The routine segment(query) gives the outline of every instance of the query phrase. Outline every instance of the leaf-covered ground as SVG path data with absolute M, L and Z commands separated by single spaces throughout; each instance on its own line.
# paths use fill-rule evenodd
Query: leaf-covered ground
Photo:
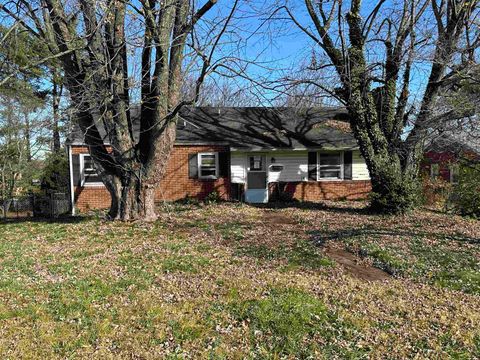
M 280 208 L 263 208 L 238 204 L 188 205 L 168 205 L 163 208 L 161 219 L 153 224 L 105 222 L 99 218 L 79 218 L 68 221 L 0 223 L 0 358 L 137 358 L 142 359 L 173 358 L 272 358 L 466 358 L 480 358 L 480 222 L 423 210 L 404 217 L 382 217 L 366 214 L 361 203 L 344 202 L 319 205 L 297 204 Z

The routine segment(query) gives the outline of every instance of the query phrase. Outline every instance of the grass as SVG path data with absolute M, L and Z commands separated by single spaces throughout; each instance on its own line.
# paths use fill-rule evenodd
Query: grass
M 442 235 L 435 238 L 430 234 L 416 234 L 412 236 L 402 236 L 386 241 L 386 238 L 372 236 L 368 234 L 343 238 L 342 241 L 349 250 L 371 260 L 374 266 L 382 269 L 395 276 L 412 278 L 417 280 L 436 284 L 440 286 L 465 292 L 480 295 L 480 265 L 478 244 L 471 244 Z
M 341 321 L 316 297 L 302 290 L 294 288 L 275 288 L 268 291 L 266 296 L 260 299 L 232 302 L 228 308 L 236 322 L 247 322 L 249 326 L 249 336 L 252 352 L 262 358 L 269 358 L 273 359 L 285 356 L 293 356 L 297 358 L 307 358 L 312 355 L 319 356 L 322 352 L 325 356 L 331 352 L 338 355 L 353 357 L 361 357 L 364 351 L 358 347 L 354 353 L 331 344 L 333 339 L 337 341 L 354 341 L 354 335 L 358 330 L 351 325 Z
M 205 206 L 175 204 L 163 210 L 161 219 L 153 224 L 104 222 L 99 216 L 71 222 L 36 222 L 0 223 L 0 357 L 5 358 L 206 358 L 210 359 L 351 358 L 383 358 L 387 353 L 391 359 L 418 358 L 480 358 L 479 246 L 480 229 L 478 222 L 424 211 L 402 218 L 377 217 L 355 210 L 362 204 L 330 203 L 314 209 L 287 207 L 274 211 L 242 205 L 216 204 Z M 345 248 L 359 255 L 358 259 L 385 269 L 396 275 L 387 282 L 367 282 L 351 276 L 339 265 L 325 255 L 321 247 L 314 244 Z
M 324 267 L 332 266 L 334 262 L 328 258 L 322 255 L 318 248 L 314 247 L 310 242 L 304 241 L 299 241 L 291 246 L 286 246 L 282 244 L 276 247 L 272 247 L 261 244 L 257 245 L 253 244 L 238 247 L 234 253 L 236 256 L 246 256 L 266 261 L 273 260 L 285 260 L 287 263 L 283 270 L 291 270 L 300 267 L 311 269 L 318 269 Z

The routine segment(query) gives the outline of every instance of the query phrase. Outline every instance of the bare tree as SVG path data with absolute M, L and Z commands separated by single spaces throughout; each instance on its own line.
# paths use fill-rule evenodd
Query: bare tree
M 155 190 L 164 173 L 176 136 L 176 119 L 181 108 L 196 101 L 205 78 L 218 63 L 214 52 L 232 19 L 239 0 L 221 6 L 215 16 L 211 10 L 218 0 L 206 0 L 200 7 L 194 0 L 141 0 L 137 1 L 113 0 L 17 0 L 13 1 L 3 1 L 0 10 L 48 45 L 52 59 L 60 59 L 65 79 L 65 84 L 76 110 L 76 117 L 104 182 L 112 197 L 112 202 L 109 214 L 112 219 L 142 219 L 147 221 L 156 219 L 154 200 Z M 188 70 L 196 74 L 194 95 L 189 99 L 182 98 L 181 91 L 184 74 Z M 131 111 L 133 102 L 140 103 L 140 133 L 136 139 Z M 101 127 L 106 130 L 106 138 L 102 137 Z M 139 91 L 135 91 L 137 83 Z
M 450 91 L 455 91 L 471 74 L 476 64 L 480 42 L 478 0 L 406 0 L 399 2 L 389 2 L 382 0 L 363 6 L 361 0 L 341 0 L 323 1 L 303 0 L 309 23 L 302 22 L 293 7 L 285 3 L 277 5 L 270 19 L 287 18 L 315 44 L 319 58 L 309 69 L 319 71 L 332 70 L 337 86 L 331 88 L 327 82 L 317 78 L 304 79 L 335 98 L 348 109 L 352 129 L 365 159 L 371 176 L 373 192 L 371 208 L 386 212 L 404 212 L 415 206 L 417 198 L 419 163 L 422 156 L 424 142 L 434 124 L 449 116 L 461 118 L 472 114 L 466 107 L 461 111 L 438 114 L 435 104 L 441 96 Z M 285 79 L 288 86 L 294 81 L 298 83 L 300 79 Z
M 63 78 L 56 67 L 50 68 L 51 75 L 52 81 L 51 79 L 52 87 L 51 95 L 52 109 L 52 121 L 53 119 L 52 128 L 52 143 L 51 148 L 52 152 L 57 153 L 61 150 L 60 129 L 60 116 L 61 118 L 60 106 L 63 90 Z
M 240 84 L 230 81 L 217 77 L 216 79 L 212 77 L 209 81 L 205 81 L 202 86 L 202 91 L 195 105 L 207 107 L 250 107 L 259 106 L 258 100 L 255 96 L 255 92 L 252 92 L 248 83 Z M 196 83 L 196 79 L 190 79 L 183 83 L 182 96 L 187 99 L 192 97 L 195 92 Z

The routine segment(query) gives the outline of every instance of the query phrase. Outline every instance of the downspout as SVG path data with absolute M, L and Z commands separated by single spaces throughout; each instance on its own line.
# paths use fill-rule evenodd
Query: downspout
M 68 145 L 68 151 L 69 165 L 70 185 L 71 214 L 73 216 L 75 216 L 75 211 L 74 192 L 73 173 L 72 153 L 72 149 L 71 145 Z

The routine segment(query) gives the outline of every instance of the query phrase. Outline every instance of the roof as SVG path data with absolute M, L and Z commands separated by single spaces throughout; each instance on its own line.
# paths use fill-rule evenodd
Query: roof
M 480 124 L 478 119 L 472 119 L 474 120 L 464 121 L 460 123 L 447 124 L 444 129 L 439 129 L 431 135 L 427 142 L 426 151 L 437 152 L 437 153 L 444 152 L 448 152 L 456 154 L 467 153 L 473 153 L 480 154 L 480 128 L 477 128 Z
M 348 149 L 359 148 L 352 134 L 348 122 L 347 113 L 344 108 L 333 108 L 241 107 L 185 107 L 180 113 L 180 119 L 177 125 L 177 144 L 222 144 L 229 145 L 232 150 L 295 149 L 317 148 L 322 149 Z M 75 126 L 67 140 L 67 144 L 76 145 L 84 144 L 84 137 L 79 127 Z M 134 123 L 134 132 L 137 138 L 139 129 L 137 111 L 132 111 L 132 118 L 137 119 Z M 107 137 L 102 125 L 98 126 L 101 136 Z

